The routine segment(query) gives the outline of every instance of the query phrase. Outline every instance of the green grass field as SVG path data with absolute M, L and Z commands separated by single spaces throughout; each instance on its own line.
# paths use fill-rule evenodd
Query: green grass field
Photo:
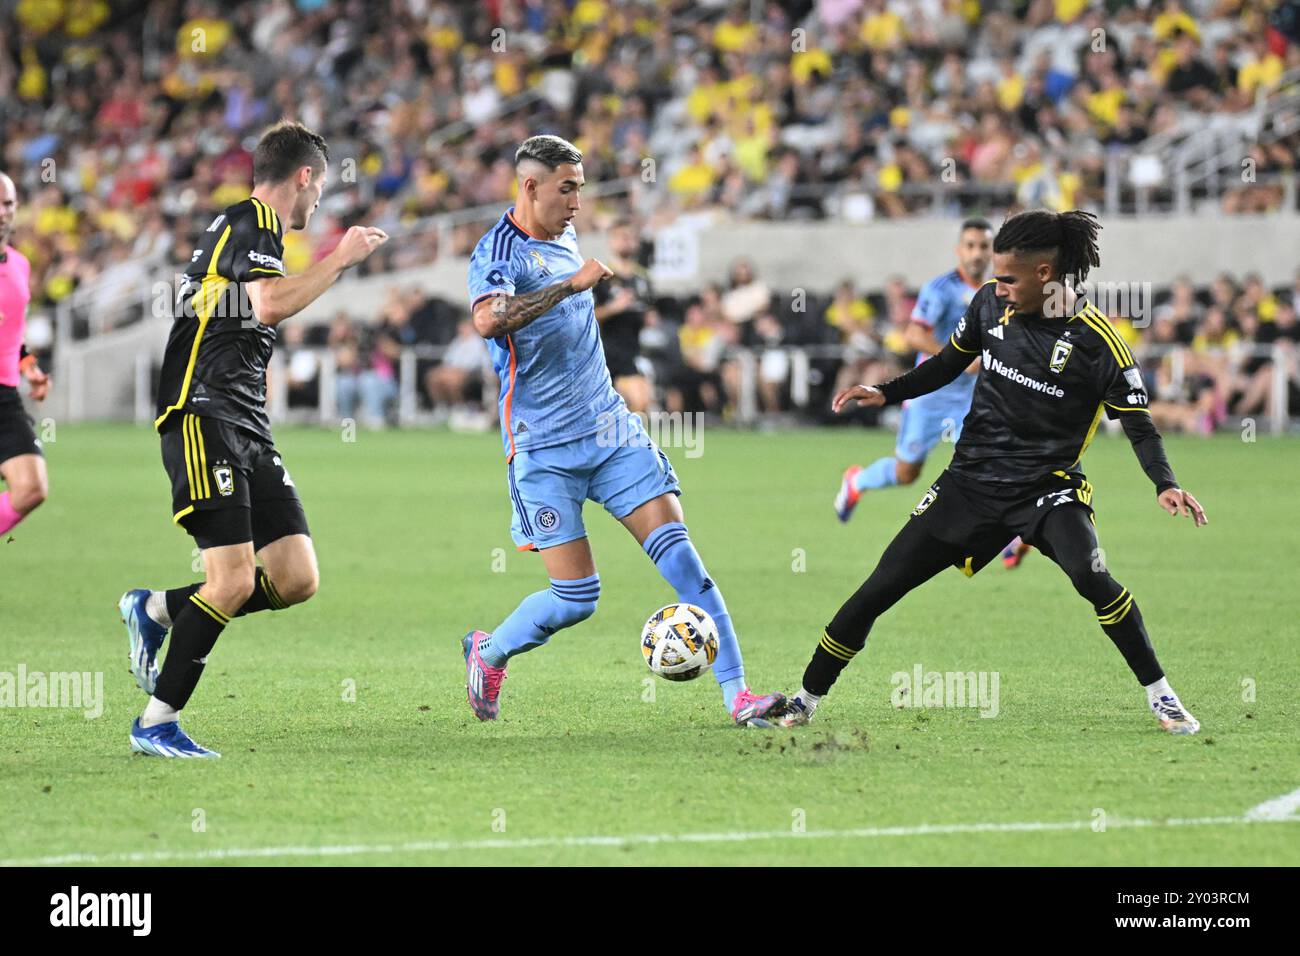
M 195 579 L 190 539 L 173 526 L 156 437 L 146 427 L 64 426 L 48 448 L 52 498 L 0 548 L 0 672 L 103 671 L 103 716 L 67 709 L 0 709 L 0 861 L 417 864 L 1300 864 L 1300 822 L 1244 823 L 1246 810 L 1300 787 L 1297 497 L 1300 442 L 1172 439 L 1166 444 L 1179 478 L 1208 508 L 1208 528 L 1164 516 L 1124 440 L 1098 438 L 1085 463 L 1095 489 L 1099 531 L 1112 573 L 1135 594 L 1172 683 L 1205 726 L 1200 736 L 1174 739 L 1159 730 L 1126 666 L 1060 572 L 1036 552 L 1014 573 L 993 564 L 972 580 L 948 571 L 886 615 L 808 729 L 776 733 L 730 728 L 712 677 L 679 686 L 649 677 L 636 644 L 645 616 L 674 597 L 625 530 L 593 504 L 586 513 L 604 589 L 597 616 L 512 663 L 500 722 L 480 725 L 465 704 L 459 638 L 471 627 L 491 628 L 546 577 L 538 557 L 514 552 L 499 438 L 438 432 L 360 433 L 353 444 L 328 431 L 281 428 L 277 439 L 307 507 L 322 567 L 321 593 L 299 608 L 240 619 L 225 631 L 185 717 L 187 731 L 224 755 L 220 761 L 167 761 L 130 755 L 126 731 L 145 700 L 128 674 L 116 600 L 130 586 L 172 587 Z M 829 506 L 843 465 L 887 453 L 892 435 L 854 430 L 745 434 L 708 429 L 699 459 L 672 452 L 691 535 L 731 606 L 755 688 L 794 690 L 823 624 L 865 576 L 925 485 L 868 497 L 849 526 L 840 526 Z M 968 708 L 897 708 L 890 703 L 892 673 L 926 670 L 998 672 L 1001 698 L 996 718 Z M 940 471 L 948 450 L 929 462 L 923 482 Z

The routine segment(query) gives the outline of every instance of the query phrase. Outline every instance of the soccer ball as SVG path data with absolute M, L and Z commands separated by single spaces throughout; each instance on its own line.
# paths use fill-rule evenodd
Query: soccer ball
M 698 606 L 687 604 L 671 604 L 660 609 L 650 616 L 641 634 L 641 649 L 647 664 L 653 672 L 671 681 L 687 681 L 698 677 L 712 665 L 718 653 L 719 643 L 717 627 L 710 615 Z

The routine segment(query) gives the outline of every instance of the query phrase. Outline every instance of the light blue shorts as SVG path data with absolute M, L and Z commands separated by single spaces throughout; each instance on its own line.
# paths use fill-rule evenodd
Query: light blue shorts
M 520 550 L 540 550 L 587 536 L 581 512 L 586 499 L 600 503 L 615 519 L 622 519 L 647 502 L 667 493 L 681 494 L 678 480 L 666 455 L 650 439 L 636 414 L 622 413 L 627 416 L 619 430 L 611 429 L 565 444 L 518 451 L 508 465 L 509 491 L 512 503 L 511 536 Z
M 929 396 L 922 396 L 908 402 L 902 413 L 894 457 L 912 464 L 917 464 L 924 460 L 935 446 L 947 435 L 954 444 L 960 437 L 964 418 L 969 410 L 969 398 L 958 401 L 944 398 L 936 401 Z

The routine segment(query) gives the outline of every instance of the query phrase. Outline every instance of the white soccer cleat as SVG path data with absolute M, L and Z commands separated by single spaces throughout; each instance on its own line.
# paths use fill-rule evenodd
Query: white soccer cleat
M 775 719 L 775 723 L 781 727 L 790 727 L 807 725 L 811 720 L 816 707 L 809 707 L 801 697 L 797 695 L 789 699 L 785 713 Z
M 1200 728 L 1200 723 L 1182 704 L 1176 695 L 1168 694 L 1152 699 L 1150 703 L 1152 710 L 1156 715 L 1162 728 L 1172 734 L 1196 734 Z

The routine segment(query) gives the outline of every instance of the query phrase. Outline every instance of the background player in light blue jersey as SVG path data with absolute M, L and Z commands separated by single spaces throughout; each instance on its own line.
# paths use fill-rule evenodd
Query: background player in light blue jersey
M 722 688 L 724 702 L 735 723 L 765 726 L 786 707 L 783 695 L 754 695 L 745 683 L 741 653 L 725 602 L 706 570 L 684 527 L 677 478 L 668 460 L 614 390 L 602 350 L 591 287 L 613 274 L 602 262 L 580 256 L 572 221 L 580 207 L 579 192 L 584 182 L 581 152 L 561 137 L 545 135 L 528 138 L 517 151 L 518 201 L 477 244 L 470 261 L 468 284 L 475 328 L 487 341 L 501 385 L 499 408 L 513 516 L 511 533 L 520 550 L 539 551 L 551 582 L 548 588 L 530 595 L 491 633 L 474 630 L 463 639 L 469 704 L 481 721 L 498 717 L 500 688 L 509 658 L 545 644 L 556 631 L 583 621 L 595 612 L 601 584 L 583 523 L 582 508 L 588 498 L 599 503 L 631 532 L 682 602 L 704 608 L 718 625 L 720 646 L 713 670 Z
M 864 490 L 911 484 L 918 478 L 929 452 L 946 436 L 954 444 L 960 436 L 962 423 L 969 409 L 979 361 L 949 385 L 905 404 L 894 455 L 881 458 L 865 468 L 852 464 L 843 474 L 840 490 L 834 502 L 839 520 L 847 523 Z M 991 262 L 993 231 L 985 219 L 974 218 L 963 221 L 956 250 L 959 267 L 927 282 L 921 289 L 906 332 L 907 344 L 917 350 L 917 365 L 939 352 L 948 341 L 985 276 Z

